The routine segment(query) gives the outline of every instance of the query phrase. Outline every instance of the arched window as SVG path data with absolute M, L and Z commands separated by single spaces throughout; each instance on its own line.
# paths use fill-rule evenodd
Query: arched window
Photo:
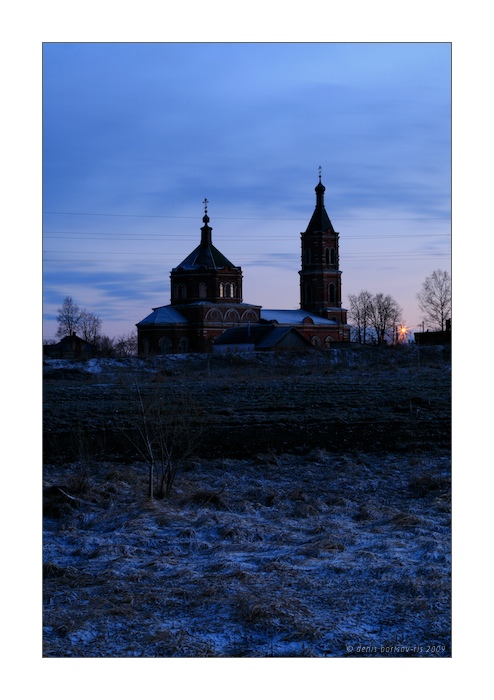
M 162 337 L 159 341 L 159 350 L 161 354 L 166 354 L 172 351 L 172 345 L 171 340 L 167 337 Z
M 228 310 L 225 316 L 227 321 L 233 321 L 238 322 L 240 319 L 238 312 L 234 309 L 229 309 L 231 310 Z
M 304 288 L 304 302 L 307 303 L 311 303 L 312 301 L 312 287 L 310 283 L 307 283 Z
M 179 352 L 182 353 L 188 353 L 189 351 L 189 342 L 188 338 L 182 336 L 179 342 Z
M 220 285 L 220 296 L 222 296 L 226 298 L 234 298 L 235 294 L 235 285 L 232 283 L 225 283 L 224 285 Z M 223 288 L 223 293 L 221 292 L 221 288 Z
M 337 264 L 336 263 L 336 252 L 334 248 L 331 248 L 330 255 L 330 263 L 333 265 Z
M 219 288 L 219 294 L 220 298 L 223 298 L 224 296 L 224 284 L 222 283 L 220 283 Z
M 311 265 L 312 259 L 312 252 L 310 248 L 305 248 L 304 253 L 305 264 L 307 265 Z
M 207 287 L 206 283 L 202 282 L 200 283 L 199 284 L 199 298 L 206 298 L 207 296 Z
M 334 303 L 336 300 L 336 288 L 334 284 L 330 283 L 328 287 L 328 299 L 329 303 Z
M 325 261 L 326 265 L 329 265 L 331 261 L 330 250 L 329 248 L 325 248 Z

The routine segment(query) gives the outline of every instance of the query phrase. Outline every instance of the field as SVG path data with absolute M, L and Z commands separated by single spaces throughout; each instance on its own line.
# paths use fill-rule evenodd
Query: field
M 168 356 L 145 361 L 46 362 L 44 386 L 44 655 L 55 657 L 176 657 L 385 656 L 446 657 L 451 655 L 450 504 L 451 377 L 449 360 L 441 350 L 368 349 L 364 352 L 332 351 L 328 354 L 232 356 Z M 142 438 L 144 423 L 156 427 L 158 405 L 167 424 L 161 431 L 177 472 L 167 496 L 160 493 L 163 462 L 156 460 L 153 483 L 154 499 L 149 498 L 149 462 Z

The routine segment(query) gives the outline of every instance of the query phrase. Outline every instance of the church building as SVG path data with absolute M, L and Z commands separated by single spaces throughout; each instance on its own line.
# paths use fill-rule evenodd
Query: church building
M 341 272 L 339 268 L 339 234 L 335 232 L 324 206 L 324 188 L 320 173 L 316 193 L 316 206 L 306 231 L 301 234 L 302 260 L 300 275 L 300 308 L 296 310 L 272 310 L 243 302 L 242 287 L 242 269 L 231 262 L 213 245 L 206 200 L 200 244 L 171 272 L 171 304 L 154 308 L 152 313 L 137 324 L 139 357 L 167 353 L 209 352 L 213 349 L 215 340 L 227 329 L 261 323 L 294 328 L 314 346 L 324 348 L 335 342 L 350 341 L 350 328 L 347 324 L 347 313 L 341 303 Z

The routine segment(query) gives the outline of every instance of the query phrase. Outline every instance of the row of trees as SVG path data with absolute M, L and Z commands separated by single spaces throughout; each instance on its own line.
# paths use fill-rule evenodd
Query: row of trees
M 108 357 L 121 356 L 132 356 L 137 354 L 137 332 L 132 332 L 112 338 L 101 333 L 102 323 L 101 318 L 92 312 L 79 308 L 70 296 L 66 296 L 58 312 L 57 318 L 58 326 L 56 336 L 62 338 L 74 333 L 89 343 L 93 345 L 100 355 Z
M 390 340 L 395 340 L 395 330 L 401 322 L 402 310 L 397 303 L 391 296 L 380 293 L 373 295 L 369 292 L 364 290 L 357 295 L 349 295 L 349 314 L 354 326 L 354 341 L 364 344 L 371 343 L 381 345 Z
M 369 343 L 381 345 L 389 341 L 394 343 L 406 338 L 406 330 L 403 325 L 402 310 L 398 304 L 391 296 L 380 293 L 374 295 L 364 290 L 357 295 L 349 295 L 349 316 L 353 324 L 354 341 L 364 344 Z M 435 270 L 424 282 L 417 296 L 419 307 L 422 312 L 422 320 L 433 330 L 446 330 L 446 321 L 451 318 L 451 306 L 452 302 L 451 287 L 451 279 L 448 272 L 441 270 Z

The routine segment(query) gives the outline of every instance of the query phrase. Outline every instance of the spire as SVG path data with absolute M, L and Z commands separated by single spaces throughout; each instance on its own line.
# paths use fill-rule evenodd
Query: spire
M 318 169 L 319 173 L 319 181 L 315 188 L 316 196 L 316 205 L 314 213 L 310 221 L 306 232 L 317 231 L 322 231 L 333 230 L 333 228 L 324 206 L 324 193 L 326 188 L 322 183 L 322 168 L 320 165 Z
M 201 245 L 209 246 L 212 242 L 212 228 L 208 225 L 210 220 L 208 213 L 208 201 L 206 197 L 203 201 L 204 207 L 205 212 L 203 218 L 204 225 L 201 229 Z
M 209 219 L 208 215 L 208 211 L 207 207 L 208 207 L 209 202 L 206 197 L 203 201 L 204 205 L 205 214 L 203 218 L 203 222 L 206 223 L 208 223 L 210 219 Z
M 229 267 L 235 270 L 235 266 L 219 251 L 212 245 L 212 227 L 209 226 L 210 219 L 208 215 L 208 206 L 209 202 L 206 197 L 203 201 L 204 207 L 203 225 L 201 228 L 201 240 L 199 245 L 178 267 L 173 269 L 174 270 L 181 268 L 190 270 L 202 268 L 213 269 L 220 269 L 225 267 Z
M 322 168 L 320 165 L 318 169 L 319 171 L 319 180 L 318 184 L 315 189 L 316 195 L 316 208 L 324 208 L 324 198 L 325 186 L 323 185 L 321 180 L 322 176 Z

